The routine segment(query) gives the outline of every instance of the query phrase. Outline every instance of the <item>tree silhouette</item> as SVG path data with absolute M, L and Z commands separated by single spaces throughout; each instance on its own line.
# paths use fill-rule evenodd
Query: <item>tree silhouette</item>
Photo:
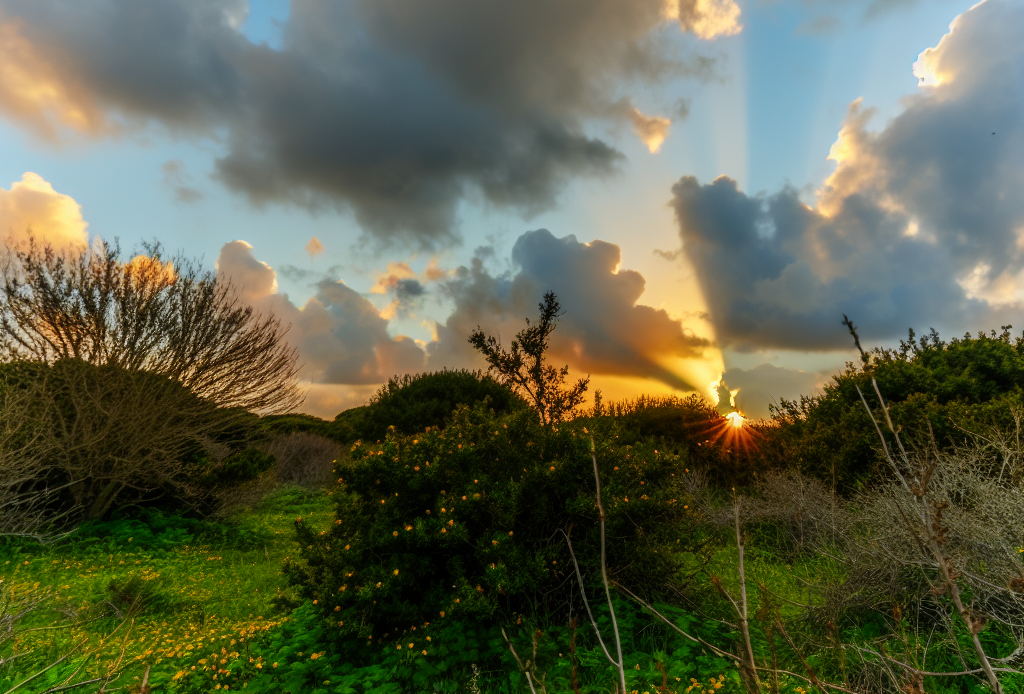
M 489 365 L 489 370 L 496 372 L 499 381 L 516 391 L 529 401 L 538 413 L 543 425 L 551 425 L 571 417 L 582 402 L 589 385 L 589 377 L 579 380 L 569 388 L 566 384 L 569 367 L 556 368 L 546 363 L 545 354 L 549 347 L 550 336 L 557 324 L 561 308 L 554 293 L 549 290 L 538 307 L 541 314 L 535 325 L 526 317 L 527 327 L 516 334 L 509 351 L 504 351 L 499 338 L 485 334 L 479 325 L 468 341 L 482 353 Z

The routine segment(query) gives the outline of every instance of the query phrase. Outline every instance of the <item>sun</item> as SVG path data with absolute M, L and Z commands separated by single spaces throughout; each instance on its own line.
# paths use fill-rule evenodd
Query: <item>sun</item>
M 733 411 L 726 415 L 725 417 L 733 428 L 738 429 L 742 428 L 745 422 L 745 418 L 740 411 Z

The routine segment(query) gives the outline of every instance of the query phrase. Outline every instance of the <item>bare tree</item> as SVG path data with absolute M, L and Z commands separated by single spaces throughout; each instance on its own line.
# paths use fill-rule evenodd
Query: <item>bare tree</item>
M 298 353 L 285 342 L 285 330 L 274 316 L 263 315 L 243 303 L 232 285 L 181 256 L 166 261 L 158 244 L 143 247 L 143 254 L 126 263 L 119 260 L 119 248 L 99 241 L 83 254 L 68 254 L 30 243 L 26 248 L 9 250 L 0 266 L 0 361 L 33 361 L 51 364 L 62 359 L 80 359 L 86 362 L 160 374 L 181 383 L 197 395 L 221 406 L 266 412 L 291 410 L 301 399 L 295 385 Z
M 57 532 L 58 522 L 62 513 L 57 502 L 61 488 L 48 485 L 47 480 L 52 480 L 54 471 L 49 463 L 53 449 L 45 432 L 39 425 L 33 409 L 40 407 L 43 390 L 38 382 L 33 381 L 19 385 L 10 382 L 8 373 L 0 365 L 0 536 L 14 536 L 29 537 L 42 541 L 50 538 Z
M 470 336 L 469 342 L 482 353 L 493 371 L 497 373 L 500 381 L 520 393 L 529 400 L 537 411 L 543 424 L 547 425 L 559 422 L 572 416 L 581 403 L 589 384 L 589 377 L 579 380 L 570 387 L 565 387 L 568 366 L 556 368 L 546 363 L 546 352 L 549 347 L 550 336 L 557 324 L 561 309 L 554 292 L 547 292 L 539 306 L 540 316 L 536 325 L 526 319 L 527 327 L 519 332 L 507 352 L 502 348 L 499 338 L 485 334 L 479 326 Z

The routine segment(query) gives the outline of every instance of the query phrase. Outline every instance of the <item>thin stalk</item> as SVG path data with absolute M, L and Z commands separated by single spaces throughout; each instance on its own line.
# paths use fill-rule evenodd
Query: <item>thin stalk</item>
M 596 500 L 599 513 L 600 525 L 601 562 L 602 578 L 609 608 L 615 640 L 618 661 L 617 666 L 619 671 L 621 691 L 625 694 L 626 690 L 624 670 L 624 664 L 620 636 L 612 600 L 607 572 L 606 559 L 606 540 L 605 515 L 601 499 L 600 480 L 593 437 L 591 437 L 591 449 L 596 488 Z
M 760 692 L 761 688 L 754 656 L 749 629 L 748 608 L 744 560 L 744 543 L 740 523 L 740 499 L 734 495 L 734 525 L 738 550 L 738 566 L 740 585 L 740 600 L 738 612 L 742 634 L 748 660 L 746 664 L 749 669 L 752 687 L 755 692 Z

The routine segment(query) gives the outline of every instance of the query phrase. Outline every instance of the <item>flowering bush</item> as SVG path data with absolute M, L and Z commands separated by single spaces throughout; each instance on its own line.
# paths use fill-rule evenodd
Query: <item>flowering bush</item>
M 296 524 L 302 552 L 301 561 L 287 562 L 285 569 L 303 596 L 312 599 L 339 634 L 355 634 L 375 643 L 454 615 L 466 617 L 542 610 L 553 615 L 565 610 L 570 599 L 579 602 L 572 560 L 563 532 L 570 537 L 586 584 L 599 575 L 599 541 L 590 435 L 583 426 L 542 427 L 531 410 L 497 416 L 480 406 L 456 410 L 445 429 L 432 428 L 417 435 L 401 436 L 391 432 L 381 444 L 354 444 L 351 464 L 337 467 L 336 520 L 329 530 L 318 533 L 300 518 Z M 695 537 L 681 483 L 685 460 L 656 451 L 652 445 L 617 446 L 606 438 L 595 442 L 607 523 L 609 571 L 613 579 L 646 594 L 677 572 L 675 548 L 685 548 Z

